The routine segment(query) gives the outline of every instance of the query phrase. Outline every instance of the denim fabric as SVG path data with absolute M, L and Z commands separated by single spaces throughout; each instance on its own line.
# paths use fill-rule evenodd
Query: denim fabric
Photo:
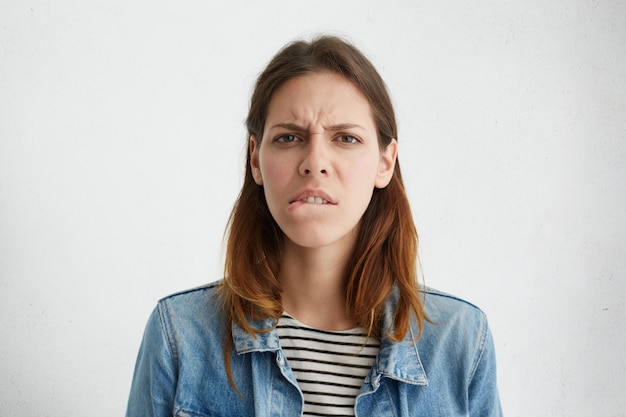
M 217 283 L 166 297 L 160 301 L 149 319 L 138 356 L 126 417 L 156 416 L 205 417 L 213 416 L 234 417 L 256 416 L 267 417 L 301 416 L 303 399 L 294 376 L 280 347 L 277 333 L 272 330 L 252 336 L 237 326 L 233 327 L 232 371 L 239 394 L 231 387 L 227 377 L 224 361 L 224 318 L 216 291 Z M 397 343 L 383 338 L 377 360 L 366 378 L 356 401 L 355 412 L 358 417 L 377 416 L 472 416 L 489 417 L 502 415 L 496 383 L 495 353 L 491 336 L 484 313 L 474 306 L 457 298 L 427 288 L 424 292 L 427 315 L 434 323 L 427 323 L 417 344 L 412 341 L 418 330 L 415 323 L 403 342 Z M 387 301 L 385 326 L 389 327 L 397 297 L 394 293 Z M 273 320 L 258 320 L 249 322 L 256 330 L 271 329 L 274 324 Z

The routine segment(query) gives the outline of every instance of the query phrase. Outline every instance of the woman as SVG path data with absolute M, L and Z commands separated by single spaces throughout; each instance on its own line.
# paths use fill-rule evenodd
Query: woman
M 224 279 L 220 282 L 167 297 L 159 302 L 148 323 L 136 365 L 127 416 L 351 416 L 501 416 L 497 389 L 493 343 L 483 312 L 461 300 L 417 285 L 417 236 L 398 166 L 397 129 L 392 105 L 384 84 L 372 64 L 355 48 L 339 38 L 323 37 L 310 42 L 294 42 L 279 52 L 258 78 L 247 118 L 249 141 L 244 184 L 230 219 Z

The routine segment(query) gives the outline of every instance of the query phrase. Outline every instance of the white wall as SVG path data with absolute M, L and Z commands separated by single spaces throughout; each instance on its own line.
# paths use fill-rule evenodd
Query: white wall
M 625 297 L 626 247 L 626 3 L 619 1 L 372 1 L 260 2 L 81 0 L 34 1 L 0 0 L 0 415 L 105 416 L 123 415 L 135 358 L 146 318 L 160 296 L 220 278 L 222 233 L 242 176 L 245 112 L 253 79 L 279 47 L 291 39 L 319 32 L 341 33 L 354 41 L 375 63 L 390 87 L 400 120 L 400 155 L 421 239 L 421 253 L 427 284 L 472 300 L 488 313 L 497 345 L 501 394 L 506 416 L 626 416 L 626 397 L 623 393 L 626 372 Z

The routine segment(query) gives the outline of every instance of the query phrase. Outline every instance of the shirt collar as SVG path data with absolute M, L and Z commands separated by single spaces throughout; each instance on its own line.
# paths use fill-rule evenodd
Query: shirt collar
M 412 319 L 408 333 L 401 342 L 394 342 L 386 336 L 382 340 L 379 354 L 376 363 L 364 382 L 378 385 L 379 377 L 387 377 L 400 381 L 418 385 L 427 385 L 428 381 L 418 352 L 416 336 L 420 333 L 416 322 Z M 248 319 L 248 324 L 257 332 L 255 337 L 234 323 L 232 326 L 234 346 L 237 353 L 242 354 L 253 352 L 274 351 L 280 351 L 279 339 L 275 329 L 276 319 Z M 385 302 L 385 311 L 383 325 L 383 329 L 392 329 L 393 313 L 399 297 L 398 291 L 395 289 Z

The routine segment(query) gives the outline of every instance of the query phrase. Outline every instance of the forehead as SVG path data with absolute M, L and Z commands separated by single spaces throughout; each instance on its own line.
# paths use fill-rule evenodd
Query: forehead
M 302 75 L 292 78 L 281 85 L 275 92 L 270 101 L 267 114 L 266 127 L 272 122 L 297 122 L 310 124 L 339 123 L 367 123 L 371 128 L 374 124 L 370 105 L 364 94 L 347 78 L 339 74 L 327 72 Z

